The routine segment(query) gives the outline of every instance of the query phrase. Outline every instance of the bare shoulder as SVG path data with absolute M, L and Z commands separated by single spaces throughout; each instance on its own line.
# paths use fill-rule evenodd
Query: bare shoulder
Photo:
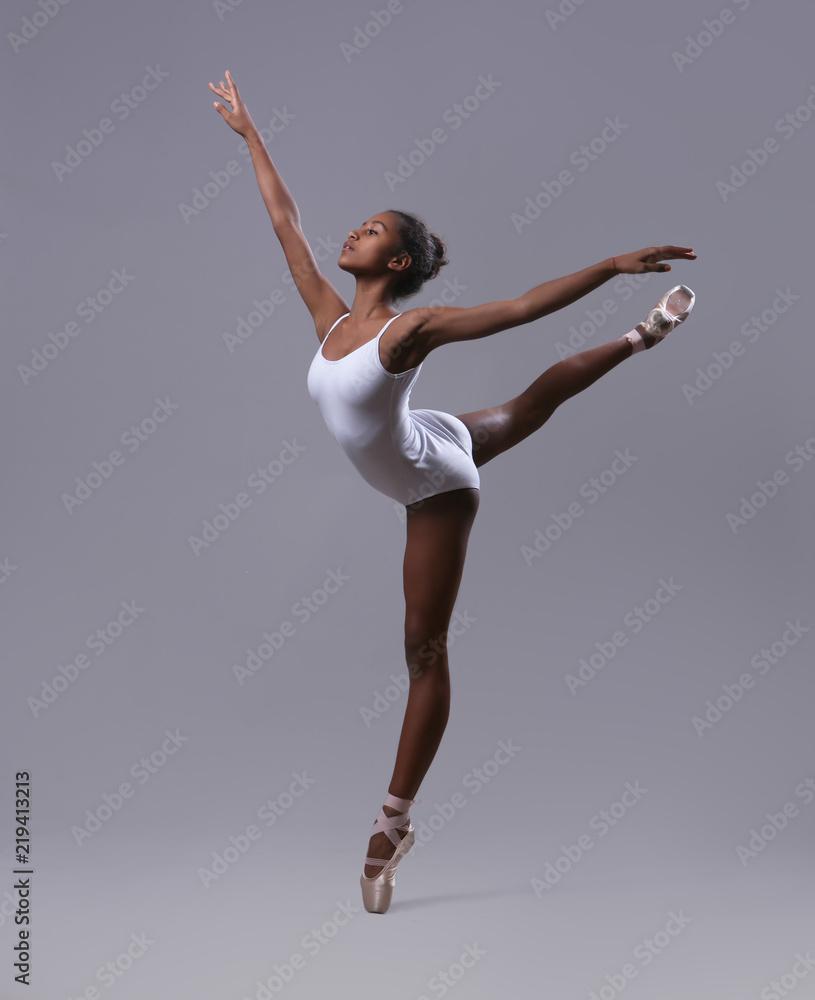
M 421 307 L 405 311 L 392 321 L 380 340 L 380 356 L 386 369 L 393 374 L 398 374 L 417 366 L 424 361 L 431 348 L 424 332 L 428 317 L 426 307 Z

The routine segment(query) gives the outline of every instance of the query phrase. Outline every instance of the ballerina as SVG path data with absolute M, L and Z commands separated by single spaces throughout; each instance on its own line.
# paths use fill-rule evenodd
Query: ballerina
M 351 307 L 320 271 L 301 228 L 299 210 L 270 157 L 228 70 L 218 86 L 208 86 L 232 108 L 213 102 L 218 113 L 248 144 L 259 188 L 299 292 L 312 316 L 320 344 L 308 371 L 307 386 L 330 431 L 364 479 L 376 489 L 406 507 L 406 542 L 403 567 L 405 606 L 405 653 L 409 676 L 408 698 L 388 794 L 373 826 L 360 882 L 366 910 L 385 914 L 391 902 L 397 865 L 416 839 L 408 811 L 438 749 L 449 717 L 450 689 L 446 636 L 462 576 L 470 532 L 481 499 L 479 467 L 536 432 L 563 402 L 581 392 L 634 353 L 653 348 L 689 316 L 696 295 L 684 284 L 667 291 L 643 322 L 616 339 L 578 353 L 551 366 L 517 396 L 500 405 L 456 415 L 437 410 L 408 408 L 411 389 L 427 356 L 441 345 L 481 338 L 534 321 L 575 301 L 617 274 L 671 271 L 667 260 L 696 260 L 693 249 L 669 244 L 617 255 L 577 272 L 536 286 L 521 296 L 470 307 L 421 307 L 398 313 L 394 304 L 411 297 L 447 263 L 445 244 L 416 215 L 396 209 L 381 211 L 350 232 L 336 263 L 357 280 Z

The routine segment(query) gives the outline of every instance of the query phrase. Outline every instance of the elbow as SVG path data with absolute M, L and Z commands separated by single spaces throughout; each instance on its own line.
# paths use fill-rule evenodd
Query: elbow
M 275 233 L 279 235 L 282 232 L 294 230 L 299 230 L 301 226 L 300 220 L 298 214 L 274 212 L 274 214 L 270 209 L 269 213 Z
M 514 319 L 513 325 L 522 325 L 532 321 L 538 318 L 534 313 L 526 294 L 509 301 Z

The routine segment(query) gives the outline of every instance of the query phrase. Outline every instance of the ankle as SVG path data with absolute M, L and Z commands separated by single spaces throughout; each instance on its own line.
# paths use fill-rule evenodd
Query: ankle
M 391 808 L 396 814 L 401 813 L 408 813 L 414 802 L 419 802 L 422 800 L 415 800 L 411 797 L 400 797 L 389 791 L 386 796 L 384 808 Z
M 642 323 L 636 325 L 634 329 L 623 335 L 620 339 L 629 342 L 632 346 L 631 355 L 647 349 L 655 342 L 654 338 L 649 335 Z

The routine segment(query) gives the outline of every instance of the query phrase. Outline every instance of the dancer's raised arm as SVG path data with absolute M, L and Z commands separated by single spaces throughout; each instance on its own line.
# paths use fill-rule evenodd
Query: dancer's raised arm
M 590 292 L 618 273 L 643 273 L 653 271 L 669 271 L 671 266 L 660 262 L 669 259 L 695 260 L 696 255 L 691 248 L 668 245 L 660 247 L 651 247 L 624 255 L 618 255 L 569 275 L 543 283 L 515 299 L 494 301 L 470 308 L 441 306 L 421 308 L 420 334 L 428 352 L 446 343 L 482 338 L 504 330 L 536 320 L 543 316 L 563 308 Z
M 208 83 L 213 92 L 232 105 L 232 111 L 214 101 L 216 110 L 232 129 L 244 137 L 251 155 L 261 195 L 268 211 L 275 232 L 282 246 L 295 283 L 312 316 L 319 336 L 327 318 L 347 309 L 345 302 L 335 288 L 319 270 L 315 258 L 302 231 L 299 209 L 275 166 L 229 72 L 225 71 L 226 82 L 220 80 L 220 88 Z

